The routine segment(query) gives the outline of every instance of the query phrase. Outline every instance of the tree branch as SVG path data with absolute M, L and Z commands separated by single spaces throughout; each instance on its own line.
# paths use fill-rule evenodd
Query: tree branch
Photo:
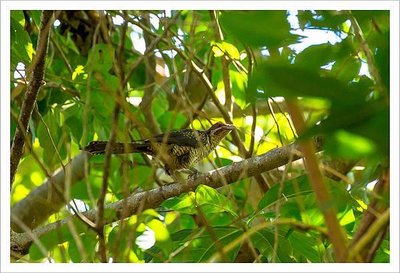
M 328 233 L 334 249 L 334 254 L 337 262 L 342 262 L 346 260 L 347 256 L 347 240 L 337 218 L 337 212 L 336 207 L 332 206 L 332 198 L 324 181 L 322 173 L 319 167 L 317 159 L 315 155 L 316 149 L 311 141 L 307 140 L 300 144 L 301 149 L 304 154 L 305 161 L 312 187 L 316 195 L 317 202 L 324 217 L 324 221 L 328 228 Z M 288 100 L 287 103 L 288 109 L 295 127 L 298 134 L 304 132 L 306 125 L 297 102 L 294 100 Z
M 82 153 L 77 156 L 68 164 L 63 168 L 58 169 L 53 176 L 49 178 L 40 186 L 31 192 L 23 199 L 14 205 L 11 209 L 11 215 L 16 217 L 23 223 L 31 229 L 37 227 L 47 219 L 51 215 L 59 211 L 62 206 L 65 205 L 65 199 L 56 189 L 65 189 L 66 173 L 71 174 L 70 181 L 71 185 L 75 184 L 81 180 L 84 176 L 84 157 L 89 155 L 85 153 Z M 11 227 L 14 231 L 19 232 L 23 231 L 18 224 L 14 221 L 12 216 L 11 223 Z
M 43 84 L 45 65 L 49 34 L 49 30 L 52 22 L 53 11 L 42 11 L 40 29 L 36 51 L 36 54 L 32 66 L 32 75 L 27 88 L 18 120 L 18 123 L 22 125 L 22 131 L 18 126 L 16 130 L 11 148 L 10 157 L 10 190 L 11 190 L 17 168 L 23 152 L 24 142 L 24 135 L 28 130 L 28 125 L 37 97 L 40 88 Z

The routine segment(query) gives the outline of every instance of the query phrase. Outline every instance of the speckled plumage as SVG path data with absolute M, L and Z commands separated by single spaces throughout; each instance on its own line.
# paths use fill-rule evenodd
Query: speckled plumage
M 111 149 L 112 153 L 117 154 L 141 152 L 156 157 L 163 162 L 166 172 L 171 175 L 175 170 L 188 169 L 193 164 L 205 158 L 234 127 L 233 125 L 226 124 L 219 122 L 213 125 L 208 129 L 203 131 L 199 130 L 186 129 L 170 132 L 171 133 L 157 135 L 149 139 L 142 140 L 129 143 L 115 143 Z M 107 141 L 92 141 L 84 150 L 92 154 L 101 154 L 105 152 Z

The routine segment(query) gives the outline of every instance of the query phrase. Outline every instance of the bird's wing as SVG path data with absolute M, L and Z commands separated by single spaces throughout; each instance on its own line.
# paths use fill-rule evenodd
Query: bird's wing
M 149 138 L 150 143 L 152 141 L 161 143 L 165 142 L 167 144 L 175 144 L 183 146 L 187 146 L 194 147 L 194 148 L 199 147 L 199 142 L 198 140 L 199 136 L 196 136 L 196 134 L 193 130 L 189 129 L 184 129 L 182 130 L 169 132 L 166 141 L 164 139 L 165 134 L 163 134 L 157 135 L 150 139 Z

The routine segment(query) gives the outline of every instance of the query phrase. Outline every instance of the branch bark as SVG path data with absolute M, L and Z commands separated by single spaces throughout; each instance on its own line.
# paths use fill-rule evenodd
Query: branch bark
M 178 196 L 183 193 L 195 190 L 201 184 L 207 185 L 214 188 L 218 188 L 235 182 L 241 179 L 254 176 L 263 172 L 272 170 L 286 164 L 291 160 L 296 160 L 302 157 L 298 150 L 299 146 L 296 144 L 291 144 L 284 147 L 277 148 L 259 156 L 241 161 L 210 172 L 205 175 L 198 176 L 194 179 L 188 179 L 187 183 L 174 183 L 166 185 L 162 187 L 131 195 L 127 198 L 105 206 L 105 209 L 115 211 L 114 217 L 104 218 L 104 223 L 109 223 L 119 220 L 121 216 L 129 216 L 135 214 L 140 210 L 157 207 L 165 200 L 171 197 Z M 15 250 L 18 249 L 21 253 L 29 247 L 33 240 L 31 236 L 27 233 L 13 233 L 11 240 L 11 249 Z M 61 220 L 38 228 L 32 231 L 37 238 L 53 230 L 61 227 L 73 219 L 73 217 L 69 217 Z M 36 206 L 35 201 L 29 198 L 30 194 L 27 198 L 17 204 L 19 207 L 24 206 L 26 210 L 24 214 L 32 213 L 32 208 Z M 72 174 L 81 173 L 82 178 L 84 170 L 83 164 L 76 161 L 66 166 L 73 166 Z M 97 210 L 92 210 L 82 213 L 85 217 L 94 222 L 97 214 Z M 320 150 L 322 146 L 322 139 L 315 139 L 316 149 Z M 77 175 L 71 178 L 71 183 L 76 183 Z M 29 199 L 35 203 L 28 204 Z M 47 192 L 42 188 L 42 194 Z M 80 153 L 79 158 L 85 155 Z M 13 207 L 12 213 L 16 211 Z M 59 180 L 58 183 L 63 183 Z
M 62 206 L 65 205 L 65 197 L 59 192 L 65 189 L 66 173 L 71 175 L 70 180 L 71 186 L 81 180 L 84 176 L 84 164 L 86 153 L 81 153 L 73 159 L 70 163 L 65 166 L 65 169 L 61 168 L 57 170 L 53 176 L 49 178 L 40 186 L 34 190 L 27 196 L 12 207 L 11 212 L 11 227 L 14 232 L 22 232 L 21 227 L 12 219 L 15 217 L 21 221 L 28 227 L 32 229 L 38 226 L 46 220 L 51 215 L 59 211 Z
M 34 106 L 36 103 L 38 93 L 40 88 L 43 84 L 45 65 L 49 34 L 50 27 L 52 22 L 53 11 L 42 11 L 40 29 L 36 51 L 36 54 L 31 67 L 32 73 L 27 89 L 18 120 L 19 127 L 17 126 L 10 152 L 10 190 L 11 190 L 17 168 L 21 159 L 25 142 L 24 141 L 24 136 L 28 130 L 28 125 Z

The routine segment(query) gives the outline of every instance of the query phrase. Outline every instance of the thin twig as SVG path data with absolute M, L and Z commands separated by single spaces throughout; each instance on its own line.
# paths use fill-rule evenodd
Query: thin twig
M 61 156 L 57 148 L 48 126 L 40 113 L 38 109 L 37 103 L 35 103 L 35 105 L 34 109 L 35 113 L 39 118 L 45 128 L 45 130 L 49 138 L 51 143 L 54 150 L 54 152 L 57 156 L 59 160 L 59 162 L 63 169 L 64 168 L 65 168 L 64 164 L 63 164 Z
M 164 28 L 164 33 L 152 41 L 152 43 L 148 46 L 146 48 L 145 52 L 140 56 L 138 58 L 131 66 L 122 85 L 125 87 L 134 72 L 144 59 L 155 47 L 162 39 L 167 34 L 169 30 L 179 17 L 181 12 L 177 12 Z
M 14 118 L 17 124 L 17 128 L 19 128 L 23 134 L 24 140 L 26 144 L 26 146 L 31 152 L 31 154 L 33 158 L 37 163 L 47 178 L 51 177 L 51 171 L 47 169 L 45 165 L 33 149 L 32 144 L 27 132 L 25 132 L 22 128 L 23 126 L 18 118 L 16 113 L 15 112 L 11 110 L 11 114 L 12 118 Z
M 255 144 L 255 134 L 257 119 L 257 106 L 255 103 L 251 105 L 252 109 L 252 116 L 253 118 L 251 128 L 251 136 L 249 148 L 249 154 L 253 156 Z
M 50 39 L 52 43 L 55 47 L 59 53 L 62 59 L 66 66 L 68 71 L 69 71 L 70 75 L 73 75 L 74 70 L 73 70 L 71 65 L 70 65 L 69 61 L 66 57 L 63 51 L 58 43 L 54 38 L 53 35 L 50 35 Z
M 388 100 L 388 94 L 385 86 L 382 81 L 382 79 L 375 62 L 374 56 L 368 44 L 364 38 L 364 36 L 361 28 L 358 23 L 358 22 L 349 10 L 348 14 L 354 31 L 354 33 L 360 44 L 360 46 L 365 55 L 367 59 L 368 66 L 369 72 L 373 78 L 375 82 L 378 92 L 382 95 L 385 100 Z
M 277 128 L 277 132 L 280 142 L 281 146 L 283 146 L 284 145 L 281 134 L 279 124 L 277 120 L 274 112 L 271 106 L 269 99 L 267 99 L 267 102 L 268 108 L 274 121 Z

